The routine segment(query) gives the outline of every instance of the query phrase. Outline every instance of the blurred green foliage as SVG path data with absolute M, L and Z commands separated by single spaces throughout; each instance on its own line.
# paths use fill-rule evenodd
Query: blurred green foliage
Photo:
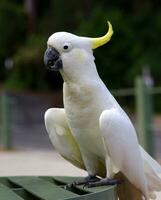
M 61 87 L 62 82 L 59 74 L 47 71 L 44 66 L 43 61 L 43 55 L 46 48 L 46 42 L 48 37 L 54 32 L 63 30 L 84 36 L 96 37 L 104 34 L 107 30 L 107 19 L 111 22 L 114 30 L 114 34 L 111 41 L 106 45 L 94 51 L 97 66 L 100 75 L 109 88 L 117 88 L 132 87 L 136 75 L 142 73 L 142 68 L 146 65 L 150 66 L 152 74 L 157 85 L 161 85 L 161 61 L 160 57 L 161 51 L 161 6 L 160 1 L 144 1 L 130 0 L 119 0 L 115 1 L 107 0 L 98 1 L 94 0 L 71 1 L 57 0 L 46 0 L 45 2 L 41 0 L 37 1 L 36 14 L 36 18 L 33 31 L 28 31 L 28 18 L 24 8 L 24 4 L 20 1 L 2 0 L 0 4 L 0 82 L 5 81 L 6 85 L 12 88 L 33 89 L 37 90 L 58 88 Z M 14 67 L 10 70 L 5 69 L 4 64 L 4 60 L 9 57 L 13 58 L 14 63 Z
M 46 85 L 45 79 L 44 75 L 45 76 L 43 68 L 41 67 L 43 62 L 43 57 L 39 56 L 44 54 L 42 50 L 44 45 L 46 41 L 42 36 L 36 35 L 31 35 L 27 40 L 24 46 L 20 47 L 13 58 L 14 60 L 15 67 L 10 75 L 9 75 L 7 83 L 10 86 L 14 86 L 14 88 L 30 88 L 34 89 L 41 88 L 43 89 Z
M 95 11 L 91 17 L 88 21 L 83 21 L 79 27 L 80 35 L 87 35 L 96 37 L 104 34 L 107 30 L 106 24 L 107 19 L 112 23 L 114 31 L 111 41 L 106 45 L 100 48 L 95 50 L 94 54 L 96 58 L 96 63 L 101 76 L 106 83 L 110 88 L 131 87 L 133 86 L 135 77 L 139 74 L 141 74 L 144 67 L 148 65 L 150 68 L 156 84 L 161 84 L 161 78 L 160 80 L 161 72 L 161 61 L 160 56 L 161 52 L 161 48 L 160 44 L 161 40 L 160 33 L 161 35 L 161 15 L 159 11 L 155 13 L 149 8 L 141 11 L 135 15 L 131 15 L 131 13 L 126 13 L 122 10 L 118 8 L 108 9 L 100 7 L 96 7 Z
M 19 46 L 23 41 L 23 37 L 27 36 L 26 35 L 25 15 L 22 6 L 20 6 L 8 1 L 4 1 L 2 0 L 0 3 L 0 80 L 4 80 L 6 77 L 6 73 L 4 67 L 4 59 L 13 55 L 14 55 L 15 51 L 17 51 Z

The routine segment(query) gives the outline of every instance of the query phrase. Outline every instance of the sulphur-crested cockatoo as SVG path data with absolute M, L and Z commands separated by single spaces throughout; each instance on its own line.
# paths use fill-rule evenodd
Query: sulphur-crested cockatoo
M 107 181 L 113 183 L 112 179 L 118 171 L 122 172 L 129 181 L 132 184 L 140 191 L 145 199 L 155 198 L 154 191 L 161 191 L 161 180 L 158 175 L 161 171 L 160 165 L 147 154 L 139 144 L 137 139 L 136 132 L 130 120 L 106 87 L 98 75 L 94 61 L 93 50 L 109 41 L 113 33 L 111 24 L 108 21 L 109 29 L 106 35 L 99 38 L 80 37 L 66 32 L 59 32 L 55 33 L 49 37 L 47 44 L 48 47 L 44 56 L 44 63 L 52 70 L 59 70 L 64 80 L 63 89 L 64 109 L 58 109 L 54 108 L 47 111 L 45 115 L 45 122 L 47 130 L 54 145 L 61 155 L 78 167 L 86 169 L 90 178 L 96 175 L 101 175 L 100 171 L 104 171 L 105 170 L 100 168 L 105 165 L 106 167 L 106 180 L 103 179 L 96 183 L 90 183 L 91 186 L 105 183 Z

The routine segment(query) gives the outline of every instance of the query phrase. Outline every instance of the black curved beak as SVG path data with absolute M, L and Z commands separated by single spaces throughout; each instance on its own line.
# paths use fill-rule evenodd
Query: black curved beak
M 55 49 L 50 47 L 49 46 L 45 52 L 44 57 L 44 63 L 49 69 L 53 71 L 57 71 L 63 67 L 63 64 L 61 59 L 60 56 L 59 52 Z

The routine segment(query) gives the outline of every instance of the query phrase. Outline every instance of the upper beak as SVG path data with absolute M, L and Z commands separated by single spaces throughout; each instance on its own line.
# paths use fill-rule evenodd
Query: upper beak
M 62 60 L 61 60 L 59 52 L 55 49 L 50 47 L 49 46 L 45 52 L 44 57 L 44 63 L 50 70 L 57 71 L 63 67 Z

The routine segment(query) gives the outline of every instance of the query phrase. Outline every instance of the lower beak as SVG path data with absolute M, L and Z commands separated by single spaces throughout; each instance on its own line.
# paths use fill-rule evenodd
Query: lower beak
M 44 58 L 44 63 L 49 69 L 53 71 L 57 71 L 63 67 L 63 64 L 61 59 L 60 56 L 59 52 L 55 49 L 50 47 L 45 51 Z

